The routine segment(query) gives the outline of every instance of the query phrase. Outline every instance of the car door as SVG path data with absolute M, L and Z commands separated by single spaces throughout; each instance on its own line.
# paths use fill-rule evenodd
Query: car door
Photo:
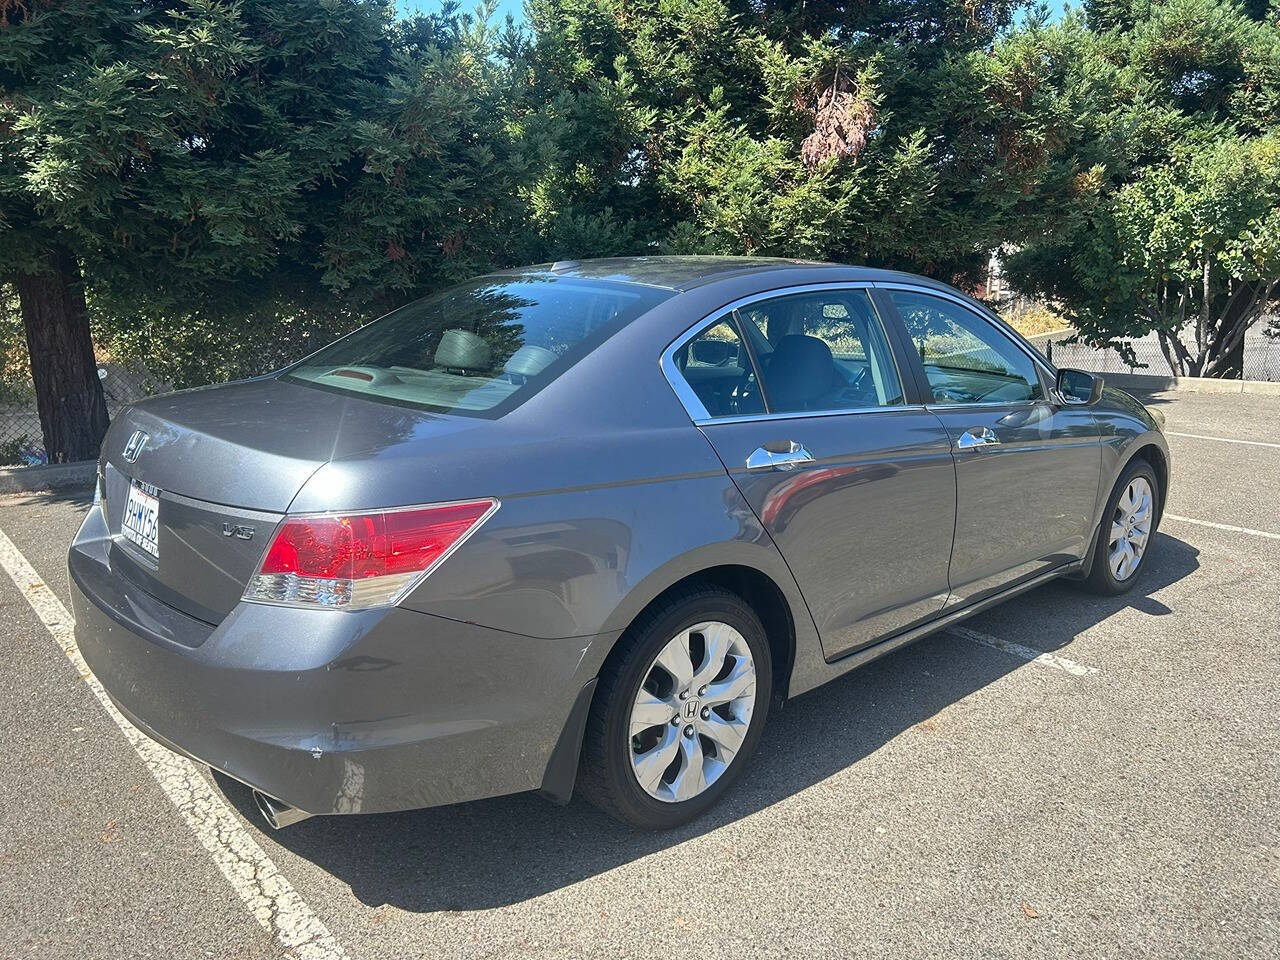
M 685 379 L 674 381 L 692 415 L 791 568 L 814 617 L 828 658 L 851 652 L 939 614 L 948 596 L 948 566 L 954 527 L 955 479 L 948 434 L 937 418 L 905 394 L 897 360 L 866 288 L 822 286 L 748 299 L 700 326 L 672 347 L 663 361 Z
M 956 528 L 950 568 L 951 607 L 975 601 L 1006 586 L 1084 556 L 1090 543 L 1101 468 L 1099 429 L 1090 411 L 1058 403 L 1051 384 L 1032 354 L 986 316 L 957 297 L 919 288 L 885 286 L 877 296 L 891 303 L 914 347 L 911 362 L 930 411 L 944 423 L 953 445 L 957 482 Z

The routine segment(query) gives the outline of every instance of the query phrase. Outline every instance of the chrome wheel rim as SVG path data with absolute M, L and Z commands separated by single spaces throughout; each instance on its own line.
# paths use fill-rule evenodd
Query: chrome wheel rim
M 1150 536 L 1154 499 L 1151 485 L 1144 477 L 1136 477 L 1128 485 L 1117 503 L 1112 520 L 1108 550 L 1109 565 L 1114 578 L 1118 581 L 1124 581 L 1136 572 L 1143 558 Z
M 630 711 L 628 733 L 633 772 L 640 786 L 652 798 L 671 803 L 687 801 L 703 793 L 720 778 L 736 759 L 748 730 L 755 705 L 756 670 L 746 639 L 734 628 L 722 622 L 710 621 L 693 625 L 671 639 L 650 664 Z

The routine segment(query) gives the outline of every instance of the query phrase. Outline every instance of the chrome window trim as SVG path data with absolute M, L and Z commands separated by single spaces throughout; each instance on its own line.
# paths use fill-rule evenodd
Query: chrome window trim
M 1048 397 L 1031 400 L 1003 401 L 980 401 L 948 404 L 935 402 L 925 404 L 924 408 L 936 414 L 987 408 L 1002 408 L 1014 411 L 1023 408 L 1030 408 L 1042 404 L 1051 403 Z
M 928 408 L 923 405 L 907 404 L 905 405 L 860 407 L 813 411 L 796 411 L 714 418 L 709 417 L 694 421 L 695 425 L 701 427 L 738 423 L 838 416 L 847 415 L 890 414 L 902 412 L 923 412 Z
M 712 419 L 704 405 L 680 372 L 674 361 L 674 353 L 703 329 L 700 321 L 692 331 L 688 331 L 663 353 L 660 359 L 660 366 L 668 383 L 685 409 L 691 420 L 695 423 Z
M 770 413 L 712 418 L 675 363 L 675 354 L 708 325 L 722 316 L 729 315 L 753 303 L 804 293 L 838 290 L 857 290 L 870 291 L 880 285 L 871 281 L 832 281 L 775 288 L 746 296 L 730 302 L 705 315 L 689 327 L 664 350 L 659 361 L 664 376 L 694 424 L 700 426 L 716 424 L 861 414 L 926 409 L 923 405 L 905 404 L 828 410 Z M 868 303 L 884 334 L 905 401 L 905 381 L 884 321 L 872 298 L 868 296 Z M 739 330 L 739 336 L 746 338 L 746 331 Z

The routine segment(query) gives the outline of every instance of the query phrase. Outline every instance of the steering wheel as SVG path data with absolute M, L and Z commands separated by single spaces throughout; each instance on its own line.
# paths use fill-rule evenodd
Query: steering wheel
M 968 392 L 951 385 L 932 385 L 932 391 L 937 399 L 944 399 L 957 403 L 969 403 L 979 399 Z
M 846 379 L 843 386 L 839 392 L 842 397 L 860 402 L 869 402 L 873 404 L 878 400 L 874 385 L 868 376 L 869 369 L 863 366 Z
M 754 378 L 751 370 L 745 370 L 731 394 L 731 401 L 734 413 L 740 413 L 746 399 L 752 396 L 752 391 Z

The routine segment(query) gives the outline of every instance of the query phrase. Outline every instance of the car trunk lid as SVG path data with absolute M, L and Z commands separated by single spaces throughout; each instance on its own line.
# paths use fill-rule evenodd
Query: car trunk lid
M 112 426 L 104 443 L 104 514 L 112 536 L 112 569 L 150 595 L 205 622 L 218 623 L 236 605 L 283 515 L 305 482 L 323 465 L 336 457 L 359 455 L 411 432 L 434 417 L 271 378 L 152 398 L 125 411 Z M 156 504 L 149 537 L 128 536 L 123 518 L 127 507 L 135 512 L 131 528 L 146 527 L 146 504 Z M 139 490 L 131 506 L 130 488 Z

